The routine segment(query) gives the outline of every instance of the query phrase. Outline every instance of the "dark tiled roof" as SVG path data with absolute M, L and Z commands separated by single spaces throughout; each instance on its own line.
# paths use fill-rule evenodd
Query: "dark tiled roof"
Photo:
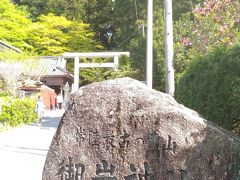
M 64 60 L 60 60 L 59 57 L 39 57 L 39 58 L 41 61 L 41 65 L 44 67 L 46 72 L 45 71 L 44 76 L 68 76 L 72 77 L 72 76 L 66 69 L 66 61 Z
M 48 75 L 64 75 L 66 74 L 64 64 L 62 67 L 60 66 L 61 68 L 60 70 L 59 67 L 58 63 L 59 64 L 61 65 L 62 64 L 58 62 L 58 57 L 40 57 L 41 63 L 41 65 L 45 68 L 46 72 L 43 74 Z
M 30 60 L 28 66 L 32 69 L 24 73 L 26 75 L 32 76 L 53 77 L 66 77 L 73 80 L 73 75 L 70 74 L 66 69 L 66 60 L 60 60 L 59 57 L 37 57 L 35 60 L 35 58 Z M 0 75 L 2 72 L 9 71 L 9 69 L 13 69 L 10 71 L 12 71 L 20 73 L 21 69 L 22 69 L 26 68 L 24 64 L 20 63 L 14 63 L 14 64 L 3 62 L 0 61 Z M 33 62 L 37 59 L 38 60 L 36 64 Z

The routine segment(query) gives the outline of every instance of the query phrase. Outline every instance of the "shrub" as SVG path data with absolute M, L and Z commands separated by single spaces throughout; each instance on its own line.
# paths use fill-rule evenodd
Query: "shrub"
M 232 130 L 237 123 L 240 128 L 240 46 L 237 45 L 231 48 L 223 47 L 217 47 L 214 51 L 196 59 L 194 62 L 180 79 L 177 83 L 176 92 L 176 99 L 180 102 L 189 107 L 197 111 L 203 115 L 208 119 L 227 129 Z
M 31 99 L 27 98 L 25 99 L 18 99 L 10 100 L 8 104 L 3 105 L 1 108 L 2 110 L 0 116 L 0 123 L 4 123 L 7 127 L 8 126 L 14 127 L 22 124 L 28 124 L 32 122 L 37 119 L 37 116 L 35 112 L 34 113 L 35 105 L 35 101 Z

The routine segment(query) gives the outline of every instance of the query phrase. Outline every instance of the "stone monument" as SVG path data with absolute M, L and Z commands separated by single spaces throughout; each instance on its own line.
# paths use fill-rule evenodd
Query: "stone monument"
M 48 153 L 43 173 L 43 180 L 240 180 L 240 139 L 229 132 L 218 127 L 202 118 L 195 112 L 177 103 L 171 96 L 148 88 L 145 84 L 130 78 L 120 78 L 122 79 L 110 80 L 91 84 L 83 87 L 78 90 L 71 101 L 68 108 L 63 116 L 57 131 L 54 137 Z

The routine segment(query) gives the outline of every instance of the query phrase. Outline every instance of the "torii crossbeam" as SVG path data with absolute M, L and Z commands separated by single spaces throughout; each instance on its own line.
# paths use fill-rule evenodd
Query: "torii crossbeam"
M 130 53 L 128 52 L 95 52 L 83 53 L 76 52 L 72 53 L 64 53 L 62 56 L 62 58 L 74 58 L 74 79 L 73 90 L 71 91 L 75 92 L 78 90 L 79 86 L 79 68 L 93 68 L 97 67 L 104 68 L 108 67 L 112 68 L 117 69 L 119 65 L 119 57 L 122 56 L 130 56 Z M 103 63 L 81 63 L 80 60 L 82 58 L 95 58 L 107 58 L 111 57 L 115 59 L 114 60 L 113 62 Z

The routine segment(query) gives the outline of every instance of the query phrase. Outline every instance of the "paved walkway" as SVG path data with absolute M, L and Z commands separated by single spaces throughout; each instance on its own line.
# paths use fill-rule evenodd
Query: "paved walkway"
M 0 133 L 0 180 L 41 180 L 43 168 L 48 150 L 60 120 L 63 112 L 58 110 L 56 111 L 50 111 L 46 113 L 46 117 L 42 121 L 41 125 L 35 124 L 24 126 L 17 128 L 13 129 Z

